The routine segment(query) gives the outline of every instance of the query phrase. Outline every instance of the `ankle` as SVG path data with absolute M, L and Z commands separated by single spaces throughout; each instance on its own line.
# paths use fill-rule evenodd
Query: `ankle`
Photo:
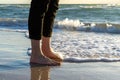
M 51 38 L 49 37 L 42 37 L 42 49 L 47 49 L 48 50 L 49 49 L 50 51 L 50 47 L 51 43 L 50 45 L 51 41 Z

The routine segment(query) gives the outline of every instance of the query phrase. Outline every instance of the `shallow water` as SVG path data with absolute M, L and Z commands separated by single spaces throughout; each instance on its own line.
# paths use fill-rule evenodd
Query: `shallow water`
M 57 14 L 54 26 L 54 30 L 52 40 L 52 47 L 53 47 L 55 51 L 59 51 L 60 52 L 64 55 L 65 61 L 70 62 L 75 62 L 102 61 L 110 62 L 113 61 L 120 61 L 120 48 L 119 44 L 120 42 L 119 38 L 120 28 L 119 20 L 120 18 L 119 13 L 120 6 L 118 5 L 89 5 L 85 4 L 87 5 L 60 5 L 60 7 Z M 18 55 L 15 54 L 18 54 L 25 55 L 27 55 L 23 57 L 19 57 L 21 60 L 21 58 L 25 59 L 25 57 L 29 57 L 27 54 L 27 49 L 30 48 L 30 44 L 29 40 L 26 36 L 28 36 L 28 34 L 26 35 L 28 26 L 27 23 L 29 11 L 29 5 L 0 5 L 1 12 L 0 19 L 0 33 L 1 31 L 0 38 L 0 49 L 2 53 L 7 53 L 3 55 L 0 56 L 12 55 L 16 57 L 17 59 Z M 77 13 L 74 16 L 73 13 Z M 14 57 L 10 58 L 14 60 Z M 15 53 L 14 54 L 10 54 L 13 53 Z
M 26 51 L 29 46 L 29 40 L 28 40 L 25 38 L 23 33 L 12 32 L 0 31 L 0 68 L 1 72 L 3 70 L 8 70 L 12 68 L 14 69 L 27 66 L 29 61 L 29 57 L 26 55 Z
M 60 52 L 64 57 L 64 61 L 71 62 L 98 62 L 100 61 L 107 62 L 120 61 L 120 46 L 119 44 L 120 42 L 119 37 L 120 39 L 120 35 L 114 34 L 103 33 L 87 32 L 89 33 L 85 32 L 81 32 L 73 31 L 74 32 L 63 30 L 55 29 L 53 34 L 52 41 L 51 45 L 56 52 Z M 30 52 L 32 51 L 28 50 L 28 54 L 30 54 Z
M 52 46 L 55 51 L 60 52 L 64 57 L 64 61 L 62 66 L 60 67 L 51 67 L 50 70 L 50 78 L 53 80 L 74 80 L 72 79 L 79 80 L 119 80 L 120 78 L 119 71 L 120 73 L 120 67 L 119 63 L 120 59 L 120 37 L 119 32 L 120 34 L 119 22 L 120 18 L 119 13 L 120 6 L 114 5 L 116 6 L 108 5 L 60 5 L 60 8 L 57 15 L 54 27 L 54 29 L 51 46 Z M 27 50 L 31 48 L 30 44 L 30 40 L 28 39 L 27 28 L 27 19 L 28 15 L 29 5 L 0 5 L 0 38 L 0 80 L 30 80 L 31 76 L 29 75 L 33 72 L 30 72 L 29 58 L 28 51 L 30 55 L 31 53 Z M 99 62 L 97 63 L 89 63 L 91 62 Z M 107 62 L 105 63 L 100 63 L 102 62 Z M 76 13 L 76 15 L 72 14 Z M 39 72 L 40 70 L 36 71 Z M 36 78 L 36 75 L 32 75 L 35 76 Z M 109 27 L 108 25 L 109 22 Z M 73 62 L 75 63 L 70 63 Z M 110 62 L 112 63 L 107 63 Z

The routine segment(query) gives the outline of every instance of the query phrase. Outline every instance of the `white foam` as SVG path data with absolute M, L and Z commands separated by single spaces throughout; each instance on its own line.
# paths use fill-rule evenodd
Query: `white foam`
M 115 7 L 119 7 L 119 4 L 110 4 L 104 5 L 106 4 L 101 5 L 98 4 L 94 5 L 87 5 L 89 6 L 83 5 L 82 7 L 82 5 L 78 7 L 83 8 L 89 8 L 87 9 L 92 8 L 106 8 Z
M 62 21 L 58 21 L 56 25 L 57 25 L 57 27 L 64 29 L 65 28 L 71 30 L 73 30 L 79 27 L 85 25 L 78 20 L 71 20 L 67 18 Z
M 64 62 L 72 62 L 76 63 L 87 62 L 115 62 L 120 61 L 120 58 L 108 58 L 104 57 L 96 58 L 87 58 L 73 57 L 66 56 L 62 54 L 60 54 L 64 56 L 63 59 Z M 31 48 L 28 48 L 27 54 L 30 56 L 31 54 Z
M 103 23 L 86 23 L 82 22 L 79 20 L 75 20 L 66 18 L 66 19 L 59 21 L 56 22 L 55 27 L 56 28 L 70 30 L 74 31 L 72 30 L 77 31 L 88 31 L 92 32 L 90 31 L 95 32 L 99 32 L 114 33 L 120 33 L 120 24 L 116 23 L 118 24 L 113 23 L 109 23 L 109 25 L 107 22 Z
M 100 32 L 108 32 L 108 26 L 109 27 L 114 27 L 115 28 L 119 30 L 119 24 L 97 23 L 83 23 L 78 20 L 74 20 L 64 19 L 66 20 L 56 22 L 55 28 L 59 28 L 59 29 L 53 33 L 52 42 L 51 44 L 55 51 L 60 52 L 61 52 L 64 57 L 64 61 L 67 62 L 77 62 L 75 63 L 84 62 L 113 62 L 120 61 L 120 39 L 119 41 L 120 37 L 119 35 L 114 35 L 114 36 L 110 34 L 106 33 L 95 33 L 91 31 Z M 27 53 L 30 57 L 31 52 L 31 48 L 29 48 L 27 52 Z M 25 32 L 25 35 L 28 39 L 29 35 L 28 32 Z M 67 30 L 62 30 L 62 31 L 63 32 L 59 32 L 61 31 L 60 29 L 66 29 Z M 78 31 L 84 31 L 82 32 L 76 32 Z M 86 34 L 86 31 L 90 31 L 89 33 L 87 32 Z M 76 31 L 71 31 L 71 30 L 75 30 Z M 76 22 L 77 24 L 77 25 L 75 24 Z M 111 29 L 112 31 L 113 29 L 111 28 Z M 68 30 L 70 31 L 65 31 Z M 72 27 L 74 28 L 71 28 Z M 109 29 L 110 30 L 110 28 Z

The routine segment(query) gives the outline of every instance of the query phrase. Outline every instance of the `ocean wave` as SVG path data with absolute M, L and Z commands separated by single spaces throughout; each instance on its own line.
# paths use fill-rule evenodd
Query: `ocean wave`
M 27 25 L 27 19 L 15 18 L 0 18 L 0 26 L 20 26 Z
M 120 33 L 120 25 L 119 23 L 115 23 L 99 22 L 82 22 L 78 19 L 74 20 L 75 19 L 69 19 L 67 18 L 63 20 L 56 20 L 54 26 L 54 28 L 62 29 L 70 31 L 78 31 L 93 32 L 98 32 L 113 33 Z M 10 30 L 8 29 L 12 30 L 13 28 L 13 31 L 27 30 L 28 25 L 28 21 L 27 19 L 15 18 L 0 18 L 0 30 Z
M 61 11 L 66 10 L 75 10 L 80 8 L 78 7 L 73 7 L 69 8 L 62 8 L 58 9 Z
M 74 20 L 66 18 L 67 19 L 65 19 L 61 21 L 57 21 L 55 24 L 55 28 L 66 29 L 66 30 L 79 31 L 94 32 L 99 32 L 114 33 L 120 33 L 120 24 L 116 23 L 109 23 L 105 22 L 105 23 L 90 22 L 86 23 L 82 22 L 79 20 Z
M 72 6 L 74 5 L 70 6 L 72 5 L 66 5 L 66 7 L 62 7 L 62 5 L 59 10 L 74 10 L 79 9 L 77 10 L 84 9 L 94 9 L 98 8 L 96 9 L 102 8 L 100 9 L 109 8 L 115 8 L 113 7 L 118 8 L 120 8 L 120 5 L 116 4 L 91 4 L 79 5 L 80 4 L 76 5 Z
M 27 6 L 27 8 L 31 5 L 23 4 L 11 4 L 13 5 L 9 4 L 2 4 L 1 3 L 0 8 L 8 8 L 13 7 L 22 8 L 26 8 Z
M 12 29 L 0 28 L 0 31 L 12 32 L 16 32 L 25 33 L 27 36 L 28 30 L 22 29 Z
M 93 5 L 81 5 L 78 7 L 83 8 L 105 8 L 118 7 L 119 9 L 120 5 L 116 4 L 97 4 Z

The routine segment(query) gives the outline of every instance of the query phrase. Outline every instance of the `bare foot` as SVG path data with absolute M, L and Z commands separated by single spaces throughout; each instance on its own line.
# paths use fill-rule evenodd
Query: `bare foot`
M 62 62 L 63 60 L 62 56 L 59 54 L 54 52 L 51 47 L 50 45 L 51 41 L 51 38 L 50 37 L 46 37 L 42 36 L 42 45 L 41 49 L 44 55 L 49 58 L 58 62 Z
M 41 65 L 54 66 L 60 65 L 60 62 L 57 62 L 46 57 L 42 55 L 31 55 L 30 62 L 31 63 L 40 64 Z
M 49 58 L 58 62 L 62 62 L 63 60 L 63 56 L 60 54 L 55 52 L 51 49 L 52 50 L 47 50 L 42 48 L 42 51 L 45 56 Z

